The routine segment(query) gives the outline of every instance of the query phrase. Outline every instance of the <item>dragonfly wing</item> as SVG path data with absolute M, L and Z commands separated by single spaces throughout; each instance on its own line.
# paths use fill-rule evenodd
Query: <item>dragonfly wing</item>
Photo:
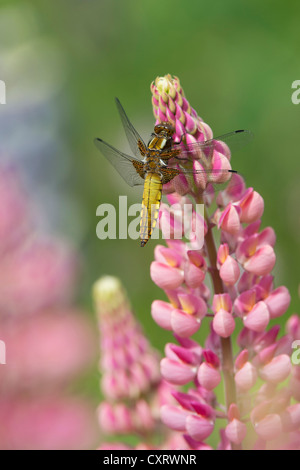
M 219 191 L 223 189 L 220 183 L 224 183 L 230 180 L 233 174 L 238 172 L 231 169 L 229 158 L 230 154 L 229 146 L 236 149 L 251 140 L 253 136 L 250 131 L 242 130 L 231 132 L 205 142 L 197 142 L 185 145 L 181 144 L 181 152 L 178 160 L 185 168 L 180 167 L 183 174 L 192 174 L 196 182 L 200 182 L 204 185 L 211 182 L 214 185 L 208 185 L 207 193 L 212 192 Z M 195 161 L 202 165 L 196 169 Z M 233 182 L 237 179 L 233 177 Z
M 208 166 L 213 156 L 215 150 L 220 153 L 230 157 L 230 152 L 238 149 L 252 140 L 253 134 L 247 130 L 238 130 L 221 135 L 213 139 L 206 141 L 187 144 L 181 144 L 181 159 L 192 160 L 198 159 Z
M 94 140 L 96 146 L 105 157 L 115 168 L 125 181 L 131 186 L 141 185 L 144 184 L 143 174 L 143 163 L 139 160 L 129 156 L 120 151 L 113 147 L 109 144 L 98 138 Z
M 204 184 L 209 182 L 214 183 L 219 183 L 228 181 L 231 177 L 232 173 L 236 173 L 236 170 L 232 170 L 231 168 L 229 159 L 223 154 L 218 152 L 214 152 L 213 157 L 209 158 L 204 155 L 200 158 L 194 159 L 193 162 L 185 159 L 181 160 L 180 173 L 184 174 L 188 176 L 193 176 L 196 182 L 200 181 Z M 196 162 L 200 164 L 196 164 Z
M 237 200 L 241 197 L 245 190 L 245 184 L 243 179 L 241 175 L 235 171 L 225 170 L 220 170 L 219 173 L 213 172 L 209 173 L 206 171 L 180 170 L 180 173 L 183 174 L 189 178 L 194 178 L 195 181 L 199 183 L 201 181 L 204 187 L 201 193 L 202 196 L 213 197 L 217 193 L 224 191 L 227 195 L 231 197 L 231 200 Z M 220 182 L 215 182 L 217 174 Z M 200 176 L 203 175 L 203 178 Z
M 116 103 L 122 122 L 125 131 L 131 150 L 135 156 L 139 158 L 143 155 L 143 151 L 146 147 L 144 141 L 131 123 L 122 106 L 118 98 L 115 98 Z
M 244 181 L 241 175 L 237 173 L 233 173 L 230 179 L 224 183 L 209 183 L 203 192 L 203 196 L 211 196 L 217 193 L 225 191 L 232 200 L 237 200 L 241 197 L 244 192 L 246 188 Z

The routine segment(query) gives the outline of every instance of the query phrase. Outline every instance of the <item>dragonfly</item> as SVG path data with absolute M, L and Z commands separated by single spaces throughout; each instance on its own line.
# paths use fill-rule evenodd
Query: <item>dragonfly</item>
M 187 144 L 183 144 L 184 135 L 177 144 L 173 139 L 175 128 L 170 122 L 162 122 L 155 125 L 154 130 L 147 145 L 130 121 L 120 101 L 116 98 L 116 104 L 133 156 L 127 154 L 115 148 L 100 138 L 94 140 L 96 146 L 104 156 L 115 168 L 128 185 L 133 186 L 144 185 L 140 219 L 140 244 L 143 248 L 149 240 L 157 223 L 162 194 L 163 186 L 182 174 L 188 178 L 193 177 L 204 178 L 208 186 L 203 191 L 203 195 L 209 194 L 215 186 L 211 184 L 221 180 L 229 180 L 233 173 L 237 173 L 236 170 L 222 168 L 228 168 L 228 158 L 218 151 L 223 143 L 230 146 L 243 143 L 251 137 L 251 132 L 246 130 L 237 130 L 206 141 Z M 201 165 L 201 169 L 195 170 L 193 163 L 197 159 Z M 181 168 L 183 163 L 186 168 Z M 219 163 L 216 159 L 220 159 Z

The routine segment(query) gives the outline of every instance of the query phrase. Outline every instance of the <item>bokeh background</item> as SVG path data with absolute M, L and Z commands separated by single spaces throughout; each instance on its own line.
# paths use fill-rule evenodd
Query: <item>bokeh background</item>
M 141 190 L 129 188 L 93 145 L 94 136 L 101 137 L 120 149 L 129 150 L 114 102 L 114 96 L 119 97 L 133 123 L 146 139 L 152 129 L 154 121 L 151 106 L 150 83 L 159 75 L 172 74 L 179 77 L 187 98 L 198 113 L 212 128 L 216 135 L 240 128 L 250 129 L 255 137 L 252 143 L 233 155 L 233 165 L 245 178 L 248 186 L 253 186 L 265 199 L 263 227 L 272 225 L 277 235 L 275 279 L 276 287 L 284 283 L 290 290 L 293 299 L 288 313 L 299 312 L 299 236 L 300 168 L 299 147 L 300 106 L 291 102 L 293 80 L 300 80 L 299 47 L 299 23 L 300 5 L 292 1 L 240 2 L 234 0 L 207 2 L 200 0 L 128 1 L 102 0 L 64 0 L 60 2 L 2 0 L 0 7 L 0 79 L 5 81 L 7 89 L 6 105 L 0 105 L 0 144 L 1 166 L 17 171 L 25 191 L 30 197 L 34 231 L 65 239 L 79 255 L 80 272 L 72 300 L 86 312 L 83 316 L 91 324 L 95 323 L 91 298 L 91 285 L 102 274 L 112 274 L 120 277 L 128 292 L 135 312 L 156 348 L 161 349 L 170 337 L 155 325 L 150 314 L 151 301 L 163 295 L 151 281 L 149 273 L 155 242 L 151 241 L 143 250 L 135 240 L 99 240 L 96 236 L 96 207 L 103 202 L 118 205 L 119 195 L 129 195 L 129 204 L 141 201 Z M 99 398 L 97 369 L 91 365 L 91 370 L 76 384 L 77 392 L 93 406 Z

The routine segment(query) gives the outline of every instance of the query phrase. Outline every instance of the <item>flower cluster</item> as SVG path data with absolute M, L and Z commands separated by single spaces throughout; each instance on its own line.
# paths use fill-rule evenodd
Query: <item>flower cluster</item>
M 193 212 L 191 226 L 199 217 L 201 230 L 192 231 L 188 241 L 172 239 L 178 218 L 181 222 L 183 215 L 164 204 L 161 209 L 160 226 L 163 233 L 170 227 L 167 247 L 159 245 L 155 248 L 155 259 L 151 266 L 151 279 L 165 291 L 169 301 L 155 300 L 152 305 L 152 318 L 163 328 L 173 332 L 178 344 L 167 344 L 161 364 L 161 372 L 164 379 L 175 387 L 194 383 L 186 393 L 177 390 L 172 393 L 178 405 L 164 405 L 161 410 L 162 421 L 172 429 L 181 432 L 191 449 L 211 448 L 205 440 L 213 433 L 217 419 L 225 420 L 218 449 L 265 448 L 300 448 L 300 404 L 293 401 L 299 401 L 300 367 L 291 363 L 291 343 L 300 337 L 300 318 L 294 315 L 287 324 L 287 334 L 278 338 L 280 329 L 278 325 L 270 327 L 270 321 L 282 316 L 289 306 L 290 296 L 286 286 L 276 287 L 271 273 L 275 263 L 275 233 L 271 227 L 260 229 L 264 207 L 263 197 L 251 188 L 247 188 L 242 178 L 234 173 L 225 190 L 206 192 L 207 185 L 218 180 L 212 181 L 216 168 L 224 170 L 230 168 L 230 153 L 228 147 L 217 141 L 208 157 L 194 156 L 193 169 L 206 169 L 210 172 L 198 172 L 192 177 L 183 175 L 174 179 L 166 189 L 169 202 L 183 208 L 189 195 L 196 203 L 204 202 L 203 218 Z M 151 87 L 154 112 L 157 122 L 168 121 L 174 125 L 176 132 L 175 141 L 183 140 L 182 147 L 191 142 L 202 142 L 212 137 L 212 132 L 191 107 L 184 96 L 179 80 L 169 75 L 155 80 Z M 210 323 L 210 333 L 202 347 L 191 336 L 198 332 L 203 322 Z M 218 387 L 223 378 L 225 392 L 225 403 L 220 403 Z M 234 359 L 231 337 L 239 332 Z M 214 200 L 217 207 L 209 217 L 208 209 Z M 219 243 L 216 247 L 214 232 L 218 235 Z M 209 289 L 208 276 L 212 284 Z

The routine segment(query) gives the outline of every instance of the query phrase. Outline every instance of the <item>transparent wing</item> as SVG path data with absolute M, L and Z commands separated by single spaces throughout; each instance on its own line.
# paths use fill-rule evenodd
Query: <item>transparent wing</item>
M 198 159 L 203 161 L 205 165 L 209 165 L 215 150 L 224 154 L 228 157 L 230 157 L 230 152 L 238 149 L 252 140 L 253 134 L 247 130 L 237 130 L 232 132 L 222 135 L 210 140 L 202 142 L 198 142 L 187 144 L 180 144 L 181 153 L 179 158 L 190 160 Z M 176 144 L 173 148 L 178 148 Z
M 102 140 L 103 139 L 95 138 L 94 142 L 96 146 L 105 157 L 115 168 L 125 181 L 131 186 L 141 185 L 144 184 L 144 180 L 137 171 L 134 165 L 135 161 L 137 166 L 141 165 L 140 160 L 134 158 L 129 156 L 118 150 Z
M 201 189 L 201 185 L 197 185 L 196 191 L 198 195 L 202 197 L 205 202 L 210 205 L 214 199 L 214 196 L 216 196 L 216 201 L 218 205 L 224 205 L 231 201 L 231 202 L 236 201 L 240 199 L 244 193 L 246 189 L 245 183 L 241 175 L 235 172 L 227 174 L 228 179 L 222 183 L 222 181 L 213 183 L 209 182 L 203 184 L 203 189 Z M 180 181 L 180 175 L 174 178 L 171 182 L 171 187 L 172 188 L 168 188 L 168 184 L 163 187 L 168 193 L 171 189 L 176 192 L 177 190 L 177 184 L 181 189 L 182 185 L 182 181 Z
M 201 183 L 206 188 L 202 191 L 204 196 L 209 196 L 221 191 L 228 187 L 231 193 L 238 194 L 242 191 L 244 186 L 243 179 L 239 176 L 235 170 L 232 170 L 229 162 L 230 154 L 230 150 L 235 149 L 235 150 L 249 142 L 253 138 L 253 134 L 249 131 L 245 130 L 238 130 L 220 136 L 205 142 L 198 142 L 186 145 L 181 144 L 181 151 L 177 160 L 181 164 L 180 169 L 180 173 L 193 178 L 195 182 Z M 193 163 L 196 159 L 201 165 L 202 169 L 195 169 Z M 178 147 L 174 145 L 174 148 Z
M 214 151 L 211 155 L 206 156 L 205 154 L 199 155 L 199 158 L 193 158 L 193 160 L 179 157 L 176 166 L 182 174 L 189 175 L 194 175 L 194 177 L 200 179 L 202 174 L 205 181 L 214 183 L 215 182 L 226 181 L 230 179 L 232 173 L 236 173 L 236 170 L 231 169 L 230 160 L 222 153 Z M 200 169 L 195 168 L 196 162 L 199 163 Z M 180 162 L 180 167 L 178 164 Z
M 237 173 L 231 173 L 230 179 L 223 183 L 208 183 L 208 184 L 202 194 L 202 196 L 211 198 L 212 196 L 220 194 L 217 198 L 218 203 L 218 197 L 220 201 L 232 201 L 240 199 L 246 188 L 244 181 L 241 175 Z
M 146 147 L 144 141 L 131 123 L 125 112 L 125 111 L 117 97 L 115 99 L 116 103 L 122 122 L 128 141 L 131 149 L 134 155 L 139 158 L 141 157 L 141 154 L 138 143 L 140 141 L 144 147 Z

